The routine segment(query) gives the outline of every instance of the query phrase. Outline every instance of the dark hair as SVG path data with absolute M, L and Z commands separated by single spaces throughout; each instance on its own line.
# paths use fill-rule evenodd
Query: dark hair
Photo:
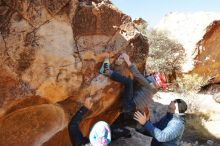
M 177 99 L 173 101 L 176 103 L 178 103 L 179 113 L 184 113 L 187 109 L 187 105 L 185 101 L 181 99 Z

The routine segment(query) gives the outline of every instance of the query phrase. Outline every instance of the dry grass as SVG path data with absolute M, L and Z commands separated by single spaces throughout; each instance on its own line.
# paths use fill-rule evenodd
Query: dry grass
M 195 143 L 195 141 L 198 141 L 200 145 L 201 144 L 206 144 L 207 140 L 211 140 L 214 141 L 216 146 L 219 146 L 220 144 L 220 140 L 218 139 L 210 133 L 209 132 L 204 126 L 202 123 L 203 120 L 208 121 L 209 119 L 209 115 L 204 114 L 200 113 L 196 113 L 198 114 L 188 114 L 186 117 L 186 125 L 182 140 L 185 141 L 192 143 Z

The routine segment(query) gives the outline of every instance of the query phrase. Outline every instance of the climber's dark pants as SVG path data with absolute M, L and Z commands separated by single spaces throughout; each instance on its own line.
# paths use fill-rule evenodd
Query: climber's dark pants
M 119 116 L 114 122 L 111 126 L 112 134 L 112 140 L 117 139 L 121 137 L 129 137 L 131 136 L 129 130 L 124 130 L 124 127 L 129 126 L 136 125 L 136 121 L 134 120 L 133 119 L 133 113 L 136 107 L 134 102 L 133 99 L 133 80 L 120 74 L 116 72 L 112 72 L 110 76 L 111 79 L 118 82 L 122 83 L 124 85 L 124 89 L 121 95 L 123 110 L 122 108 L 122 112 Z M 123 131 L 119 132 L 117 131 L 117 129 L 121 129 Z
M 135 107 L 135 104 L 133 100 L 133 80 L 127 77 L 123 76 L 120 74 L 116 72 L 112 72 L 112 74 L 110 76 L 111 79 L 118 82 L 122 83 L 124 85 L 124 89 L 121 96 L 122 100 L 123 111 L 121 112 L 129 112 L 134 111 Z

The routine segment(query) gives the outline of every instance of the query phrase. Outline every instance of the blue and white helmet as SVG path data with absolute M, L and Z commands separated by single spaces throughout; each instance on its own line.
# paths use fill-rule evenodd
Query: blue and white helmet
M 108 125 L 109 124 L 103 121 L 100 121 L 95 124 L 94 125 L 91 130 L 89 135 L 90 143 L 94 146 L 107 146 L 111 141 L 111 133 L 110 126 Z

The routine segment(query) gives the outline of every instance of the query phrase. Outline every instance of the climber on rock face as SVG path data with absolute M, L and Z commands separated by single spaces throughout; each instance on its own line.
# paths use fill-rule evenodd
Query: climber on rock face
M 111 129 L 112 129 L 112 133 L 114 133 L 114 129 L 121 128 L 121 127 L 117 126 L 120 125 L 120 122 L 123 122 L 123 118 L 126 117 L 130 117 L 131 121 L 133 118 L 133 114 L 137 109 L 140 110 L 144 111 L 144 110 L 147 106 L 153 102 L 152 96 L 159 90 L 157 89 L 163 86 L 161 86 L 162 84 L 165 88 L 165 83 L 163 82 L 159 76 L 158 76 L 157 80 L 153 78 L 149 78 L 149 76 L 146 78 L 141 74 L 134 64 L 131 63 L 129 56 L 125 53 L 122 53 L 117 60 L 118 64 L 125 62 L 130 70 L 134 77 L 134 80 L 137 80 L 138 84 L 134 87 L 133 80 L 130 78 L 123 76 L 120 74 L 110 69 L 109 59 L 105 59 L 99 72 L 104 75 L 108 76 L 113 80 L 123 84 L 124 88 L 123 92 L 121 96 L 122 100 L 122 112 L 116 121 L 112 124 Z M 121 135 L 119 131 L 119 135 L 126 136 L 124 137 L 129 136 L 129 132 L 127 129 L 123 128 L 121 130 Z M 112 134 L 113 136 L 117 135 L 117 131 L 116 134 Z
M 92 128 L 89 135 L 89 139 L 88 137 L 83 137 L 83 136 L 79 128 L 79 124 L 85 114 L 92 108 L 93 104 L 92 98 L 90 97 L 85 99 L 84 104 L 76 113 L 72 118 L 68 126 L 68 130 L 71 141 L 73 145 L 74 146 L 82 146 L 86 145 L 91 146 L 106 146 L 110 143 L 111 139 L 111 131 L 109 126 L 106 122 L 102 121 L 97 122 Z
M 128 67 L 132 74 L 133 74 L 134 78 L 138 83 L 134 89 L 133 79 L 123 76 L 120 74 L 110 69 L 110 65 L 108 59 L 105 59 L 101 68 L 99 72 L 102 74 L 109 76 L 112 80 L 122 83 L 124 86 L 124 90 L 121 96 L 122 96 L 123 104 L 122 102 L 123 107 L 122 112 L 129 112 L 146 107 L 146 105 L 151 104 L 149 103 L 153 102 L 152 98 L 154 94 L 158 91 L 158 88 L 162 87 L 166 90 L 166 85 L 163 78 L 161 76 L 163 75 L 148 76 L 146 77 L 140 73 L 135 65 L 131 63 L 129 56 L 125 53 L 124 53 L 119 56 L 119 57 L 117 61 L 120 62 L 125 61 Z
M 134 117 L 134 119 L 140 123 L 143 127 L 144 131 L 140 132 L 143 134 L 154 137 L 151 143 L 151 146 L 176 146 L 180 145 L 180 141 L 183 133 L 184 131 L 184 122 L 185 124 L 184 114 L 187 109 L 187 104 L 181 99 L 177 99 L 173 101 L 172 100 L 168 107 L 168 111 L 166 115 L 157 122 L 153 124 L 150 120 L 150 115 L 145 113 L 135 112 Z

